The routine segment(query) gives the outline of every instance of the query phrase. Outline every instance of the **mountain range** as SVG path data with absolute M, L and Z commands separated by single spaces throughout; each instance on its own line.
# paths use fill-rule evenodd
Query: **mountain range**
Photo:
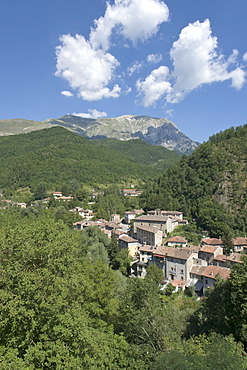
M 192 140 L 179 130 L 174 123 L 164 118 L 155 118 L 147 116 L 140 116 L 126 115 L 114 118 L 103 118 L 97 119 L 89 118 L 85 118 L 75 115 L 68 114 L 56 119 L 48 119 L 41 122 L 21 119 L 5 120 L 0 120 L 0 135 L 3 136 L 28 132 L 54 126 L 61 126 L 81 136 L 92 139 L 114 138 L 123 141 L 134 139 L 141 139 L 152 145 L 158 146 L 162 146 L 170 150 L 174 150 L 180 154 L 191 154 L 199 143 Z

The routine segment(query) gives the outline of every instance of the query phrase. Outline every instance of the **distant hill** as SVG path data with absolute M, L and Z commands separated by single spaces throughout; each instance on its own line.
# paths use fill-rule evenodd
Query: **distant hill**
M 146 181 L 147 179 L 156 177 L 172 164 L 180 160 L 181 156 L 162 147 L 154 147 L 140 140 L 135 141 L 135 146 L 131 141 L 126 143 L 119 141 L 117 146 L 113 142 L 90 140 L 77 135 L 61 127 L 52 127 L 52 128 L 36 131 L 25 134 L 0 137 L 0 188 L 13 188 L 29 186 L 32 188 L 41 182 L 45 182 L 50 186 L 66 183 L 74 179 L 88 185 L 97 185 L 115 183 L 117 184 L 129 181 Z
M 40 122 L 31 120 L 27 120 L 18 118 L 16 119 L 6 119 L 0 120 L 0 137 L 3 136 L 15 135 L 17 134 L 26 133 L 47 128 L 53 127 L 53 125 L 47 122 Z
M 190 154 L 200 144 L 190 139 L 178 129 L 174 123 L 164 118 L 154 118 L 146 116 L 137 116 L 129 115 L 113 118 L 92 119 L 71 115 L 66 115 L 56 119 L 48 119 L 42 122 L 33 121 L 21 119 L 7 120 L 0 120 L 0 136 L 4 136 L 22 133 L 26 133 L 32 131 L 50 127 L 55 125 L 64 127 L 78 135 L 93 139 L 114 138 L 118 140 L 124 141 L 136 139 L 141 139 L 154 146 L 162 146 L 170 150 L 173 150 L 181 154 Z
M 149 186 L 143 196 L 143 206 L 147 208 L 177 209 L 183 211 L 186 216 L 196 219 L 198 223 L 202 228 L 210 231 L 211 235 L 216 236 L 223 236 L 235 231 L 241 232 L 244 235 L 247 231 L 247 125 L 231 128 L 211 137 L 209 141 L 199 146 L 191 156 L 181 158 L 182 160 L 170 168 Z

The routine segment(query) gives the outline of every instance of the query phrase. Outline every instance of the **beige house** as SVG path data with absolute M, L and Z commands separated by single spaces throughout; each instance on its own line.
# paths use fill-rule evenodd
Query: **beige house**
M 142 215 L 134 219 L 134 233 L 136 233 L 137 227 L 137 226 L 141 226 L 145 225 L 147 226 L 154 227 L 154 226 L 161 229 L 164 234 L 168 233 L 173 231 L 172 223 L 172 219 L 171 218 L 167 216 L 153 215 Z
M 157 227 L 153 226 L 154 227 L 150 226 L 143 224 L 145 225 L 137 225 L 136 228 L 136 237 L 138 241 L 142 244 L 144 243 L 155 246 L 158 246 L 162 244 L 162 239 L 163 233 L 161 229 Z
M 129 224 L 131 220 L 133 220 L 139 213 L 139 215 L 144 213 L 144 212 L 141 208 L 140 210 L 128 211 L 127 210 L 124 214 L 124 222 L 127 224 Z
M 139 245 L 138 240 L 132 238 L 125 234 L 126 235 L 121 235 L 118 240 L 119 245 L 121 248 L 128 249 L 129 255 L 134 258 L 138 256 L 138 249 Z
M 183 213 L 178 211 L 166 211 L 155 209 L 157 210 L 149 211 L 146 213 L 149 215 L 154 215 L 159 214 L 163 216 L 172 217 L 174 217 L 180 220 L 183 220 Z
M 146 270 L 152 259 L 153 252 L 155 248 L 153 246 L 143 244 L 145 245 L 140 246 L 139 249 L 139 260 L 136 265 L 136 275 L 139 277 L 144 278 L 146 275 Z

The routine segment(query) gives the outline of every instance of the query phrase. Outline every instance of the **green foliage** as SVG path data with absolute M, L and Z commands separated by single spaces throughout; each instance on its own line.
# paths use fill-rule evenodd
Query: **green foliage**
M 209 139 L 209 141 L 199 146 L 190 157 L 183 156 L 180 162 L 169 168 L 158 180 L 153 183 L 148 185 L 142 196 L 142 200 L 141 204 L 144 208 L 149 209 L 159 208 L 162 209 L 176 209 L 182 211 L 189 218 L 196 219 L 198 226 L 203 230 L 208 230 L 212 237 L 222 236 L 230 232 L 234 234 L 245 233 L 247 221 L 246 203 L 247 185 L 247 179 L 246 175 L 247 171 L 247 124 L 234 129 L 232 128 Z
M 146 272 L 147 272 L 145 278 L 147 280 L 149 280 L 158 285 L 159 284 L 162 282 L 163 278 L 163 273 L 162 269 L 160 269 L 154 264 L 152 264 L 148 266 Z
M 98 145 L 113 149 L 132 158 L 137 162 L 143 165 L 150 166 L 154 166 L 156 171 L 160 172 L 174 164 L 174 163 L 179 161 L 181 157 L 175 152 L 167 149 L 161 146 L 157 146 L 151 145 L 144 141 L 139 139 L 135 139 L 126 141 L 120 141 L 116 139 L 102 139 L 95 141 Z
M 116 318 L 117 312 L 116 286 L 117 276 L 101 261 L 90 262 L 86 256 L 90 248 L 90 244 L 95 243 L 97 231 L 91 229 L 86 233 L 81 233 L 71 230 L 61 221 L 57 222 L 48 217 L 28 218 L 21 218 L 20 213 L 16 219 L 12 218 L 10 222 L 1 223 L 0 246 L 1 259 L 0 264 L 1 269 L 0 282 L 0 341 L 3 356 L 1 360 L 7 370 L 8 362 L 13 364 L 11 368 L 36 369 L 73 369 L 77 368 L 90 369 L 97 369 L 101 367 L 107 369 L 128 368 L 130 362 L 128 358 L 129 346 L 122 336 L 114 334 L 111 324 Z M 101 242 L 104 238 L 103 232 Z
M 161 295 L 158 284 L 161 276 L 160 271 L 155 267 L 149 266 L 146 279 L 130 278 L 125 276 L 130 261 L 127 250 L 117 248 L 116 241 L 109 239 L 99 228 L 91 227 L 79 232 L 68 227 L 66 220 L 56 219 L 53 209 L 46 210 L 39 207 L 37 213 L 28 212 L 24 214 L 19 209 L 0 210 L 0 368 L 7 369 L 47 370 L 102 369 L 116 370 L 121 369 L 146 370 L 157 369 L 247 369 L 242 343 L 247 346 L 246 316 L 247 274 L 247 262 L 234 266 L 229 280 L 218 280 L 213 288 L 207 290 L 205 300 L 199 301 L 182 293 L 171 295 L 172 299 Z M 193 232 L 194 227 L 188 229 Z
M 187 335 L 206 333 L 213 331 L 223 335 L 233 335 L 236 341 L 241 341 L 246 347 L 247 343 L 247 314 L 246 316 L 247 308 L 246 298 L 247 292 L 247 261 L 245 257 L 243 257 L 244 263 L 235 265 L 232 269 L 230 278 L 226 280 L 219 279 L 214 286 L 206 291 L 206 295 L 201 306 L 190 319 L 190 325 L 188 329 Z
M 113 269 L 118 269 L 123 275 L 128 276 L 129 274 L 130 264 L 132 260 L 132 258 L 129 254 L 128 249 L 120 249 L 115 255 L 114 260 L 113 258 L 112 265 Z
M 3 137 L 0 137 L 0 156 L 1 166 L 0 168 L 1 188 L 5 188 L 5 193 L 9 194 L 10 192 L 19 188 L 29 186 L 33 191 L 37 191 L 37 199 L 44 195 L 38 188 L 40 183 L 45 181 L 48 189 L 53 189 L 60 185 L 65 195 L 69 192 L 76 193 L 80 188 L 80 183 L 89 185 L 90 186 L 103 184 L 122 183 L 129 182 L 135 179 L 135 182 L 147 180 L 148 178 L 156 176 L 166 167 L 178 160 L 179 156 L 172 154 L 166 149 L 161 147 L 153 150 L 152 145 L 145 144 L 146 156 L 145 161 L 135 158 L 136 150 L 133 154 L 125 148 L 127 144 L 117 141 L 117 147 L 111 147 L 102 143 L 79 136 L 61 127 L 52 127 L 52 128 L 31 132 L 27 134 L 22 134 Z M 149 149 L 151 152 L 156 149 L 158 157 L 162 158 L 164 164 L 158 168 L 154 168 L 154 162 L 157 161 L 157 157 L 150 161 L 148 153 Z
M 184 341 L 182 347 L 164 353 L 157 358 L 152 366 L 152 369 L 157 370 L 192 370 L 196 369 L 201 370 L 213 370 L 217 369 L 222 370 L 227 369 L 231 370 L 238 369 L 246 370 L 247 363 L 246 358 L 242 356 L 243 348 L 240 344 L 236 343 L 231 336 L 227 337 L 223 337 L 214 333 L 210 334 L 212 335 L 206 336 L 192 337 L 189 341 Z
M 180 236 L 184 237 L 188 242 L 188 244 L 197 245 L 199 245 L 201 241 L 202 237 L 202 235 L 201 230 L 197 228 L 196 224 L 193 222 L 191 222 L 187 225 L 177 226 L 173 232 L 169 234 L 169 237 L 177 235 Z

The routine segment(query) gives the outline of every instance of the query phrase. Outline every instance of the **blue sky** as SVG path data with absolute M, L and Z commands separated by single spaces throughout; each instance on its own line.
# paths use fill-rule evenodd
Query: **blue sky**
M 213 134 L 232 126 L 242 125 L 246 123 L 247 101 L 247 44 L 246 40 L 247 30 L 247 2 L 243 0 L 145 0 L 117 0 L 108 2 L 101 0 L 1 0 L 0 47 L 1 52 L 0 65 L 0 119 L 24 118 L 41 121 L 50 118 L 57 118 L 66 114 L 76 114 L 87 117 L 113 117 L 128 114 L 167 118 L 174 122 L 180 130 L 194 140 L 204 142 Z

